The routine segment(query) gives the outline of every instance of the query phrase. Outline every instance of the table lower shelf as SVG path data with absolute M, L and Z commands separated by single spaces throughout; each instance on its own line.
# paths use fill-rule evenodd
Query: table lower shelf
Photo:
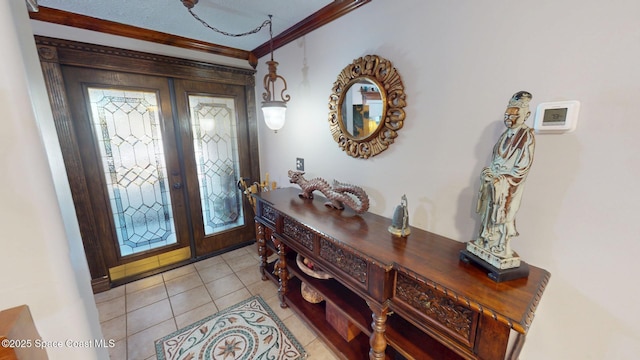
M 333 279 L 315 279 L 302 272 L 298 267 L 295 261 L 296 254 L 292 252 L 287 257 L 288 270 L 293 276 L 289 279 L 288 291 L 285 296 L 286 304 L 307 322 L 336 354 L 343 359 L 354 359 L 361 360 L 367 358 L 370 349 L 369 338 L 371 331 L 372 313 L 363 299 Z M 440 360 L 458 360 L 462 358 L 451 350 L 430 337 L 405 320 L 397 315 L 391 315 L 387 318 L 386 335 L 388 345 L 386 351 L 386 358 L 394 360 L 409 359 Z M 340 334 L 326 319 L 326 305 L 327 301 L 340 312 L 342 316 L 358 328 L 361 332 L 350 341 L 346 341 Z M 303 298 L 301 291 L 302 280 L 321 294 L 325 301 L 314 305 Z M 273 282 L 278 283 L 277 277 L 273 275 L 274 262 L 266 267 L 267 275 Z
M 297 314 L 323 339 L 326 344 L 340 359 L 361 360 L 365 358 L 369 351 L 369 341 L 368 334 L 363 332 L 349 342 L 345 341 L 341 336 L 326 319 L 326 308 L 325 301 L 317 304 L 310 303 L 303 298 L 301 291 L 301 281 L 296 277 L 291 277 L 288 286 L 288 291 L 285 297 L 286 304 Z M 273 274 L 273 264 L 268 264 L 266 271 L 268 277 L 277 284 L 279 280 Z M 388 359 L 394 359 L 392 356 Z

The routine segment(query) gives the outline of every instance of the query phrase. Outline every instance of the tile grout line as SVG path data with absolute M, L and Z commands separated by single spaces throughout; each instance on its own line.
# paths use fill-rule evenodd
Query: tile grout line
M 207 285 L 202 277 L 201 273 L 200 272 L 197 267 L 194 266 L 195 271 L 203 284 L 204 287 L 211 300 L 216 308 L 217 310 L 217 305 L 216 305 L 212 295 L 211 294 Z
M 128 329 L 129 323 L 128 319 L 127 302 L 127 296 L 126 285 L 122 285 L 125 286 L 124 291 L 124 323 L 125 323 L 124 330 L 124 344 L 125 360 L 129 360 L 129 355 L 128 348 L 129 342 Z
M 174 310 L 174 307 L 172 303 L 169 295 L 165 277 L 164 278 L 164 274 L 161 274 L 162 280 L 163 280 L 163 284 L 167 298 L 168 303 L 171 310 L 172 319 L 176 329 L 178 329 L 178 327 L 176 317 Z M 154 341 L 154 350 L 155 348 L 155 339 Z

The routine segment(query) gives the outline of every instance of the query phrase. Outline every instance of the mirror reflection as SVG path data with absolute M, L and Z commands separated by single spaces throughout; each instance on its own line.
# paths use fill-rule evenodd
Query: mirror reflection
M 381 153 L 389 147 L 396 139 L 405 119 L 406 96 L 400 75 L 390 61 L 376 55 L 367 55 L 356 59 L 339 73 L 337 79 L 334 83 L 329 98 L 329 127 L 332 136 L 342 150 L 352 157 L 366 159 Z
M 365 138 L 374 133 L 379 126 L 383 118 L 384 110 L 382 96 L 379 88 L 376 83 L 369 79 L 365 78 L 360 78 L 351 84 L 343 99 L 341 110 L 341 117 L 344 130 L 354 138 L 357 139 Z

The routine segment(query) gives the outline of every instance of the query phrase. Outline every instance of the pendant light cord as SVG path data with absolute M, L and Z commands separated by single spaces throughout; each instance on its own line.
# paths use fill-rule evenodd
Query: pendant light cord
M 203 20 L 197 15 L 193 12 L 191 8 L 188 8 L 189 13 L 197 20 L 201 23 L 206 27 L 216 32 L 226 36 L 235 37 L 240 37 L 250 35 L 258 32 L 266 26 L 269 25 L 270 27 L 270 34 L 271 32 L 271 21 L 272 15 L 269 15 L 269 20 L 265 20 L 260 26 L 254 29 L 244 33 L 240 33 L 236 34 L 226 32 L 213 27 Z
M 267 16 L 269 16 L 269 20 L 266 21 L 264 22 L 266 23 L 268 21 L 269 25 L 270 45 L 271 62 L 272 61 L 273 61 L 273 43 L 272 24 L 272 16 L 271 14 Z

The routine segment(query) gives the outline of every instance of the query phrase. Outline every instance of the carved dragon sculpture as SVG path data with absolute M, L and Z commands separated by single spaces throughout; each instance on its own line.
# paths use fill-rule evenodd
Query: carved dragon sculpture
M 349 184 L 342 183 L 334 180 L 332 187 L 326 180 L 319 178 L 315 178 L 307 181 L 304 177 L 305 172 L 288 170 L 288 175 L 291 183 L 297 184 L 302 188 L 303 192 L 298 195 L 302 198 L 313 199 L 313 191 L 318 190 L 329 200 L 325 205 L 341 210 L 347 205 L 359 214 L 367 211 L 369 207 L 369 199 L 365 191 L 360 187 Z M 357 202 L 354 197 L 358 200 Z

